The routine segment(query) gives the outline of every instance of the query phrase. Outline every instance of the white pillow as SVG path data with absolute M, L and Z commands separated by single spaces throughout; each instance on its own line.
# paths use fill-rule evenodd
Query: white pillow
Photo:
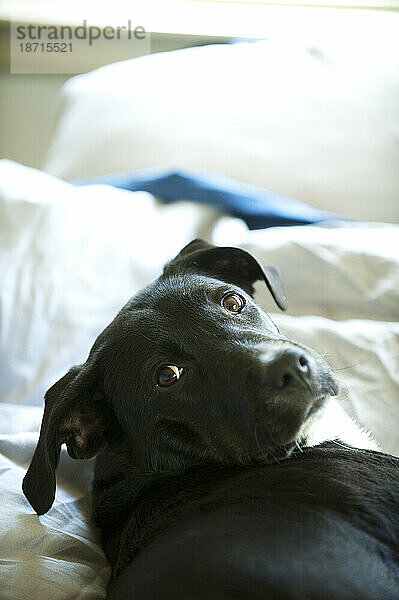
M 399 46 L 397 42 L 399 13 L 378 14 L 378 28 L 373 28 L 369 15 L 362 19 L 356 35 L 316 44 L 268 41 L 199 47 L 152 55 L 110 65 L 69 80 L 62 91 L 64 111 L 44 165 L 46 171 L 66 179 L 83 178 L 115 172 L 157 166 L 176 168 L 187 166 L 215 171 L 309 203 L 314 206 L 370 220 L 399 221 L 399 147 L 397 141 L 399 126 Z

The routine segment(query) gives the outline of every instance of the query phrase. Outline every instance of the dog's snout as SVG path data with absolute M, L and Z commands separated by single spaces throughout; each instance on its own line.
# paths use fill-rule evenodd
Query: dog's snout
M 309 360 L 302 351 L 294 349 L 288 349 L 281 352 L 270 361 L 265 364 L 263 372 L 263 383 L 266 385 L 275 389 L 282 389 L 289 386 L 295 380 L 300 379 L 307 382 L 311 377 L 311 366 Z

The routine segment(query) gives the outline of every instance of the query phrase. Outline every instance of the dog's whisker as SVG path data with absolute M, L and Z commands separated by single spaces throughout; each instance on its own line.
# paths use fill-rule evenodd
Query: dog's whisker
M 345 445 L 341 443 L 336 440 L 331 440 L 331 443 L 335 444 L 346 449 L 350 450 L 354 449 L 352 447 Z
M 360 363 L 354 363 L 356 364 L 345 366 L 346 367 L 335 368 L 333 369 L 335 373 L 336 372 L 341 371 L 349 369 L 356 367 L 357 367 L 362 364 Z
M 281 335 L 281 332 L 279 328 L 274 319 L 273 320 L 269 313 L 267 313 L 267 315 L 277 330 L 280 335 Z
M 257 448 L 260 450 L 258 451 L 262 451 L 262 449 L 259 443 L 257 432 L 258 423 L 255 423 L 254 430 L 254 435 L 257 446 Z
M 337 397 L 340 400 L 349 400 L 351 397 L 350 391 L 349 390 L 345 385 L 343 381 L 338 378 L 337 379 L 340 385 L 340 391 Z

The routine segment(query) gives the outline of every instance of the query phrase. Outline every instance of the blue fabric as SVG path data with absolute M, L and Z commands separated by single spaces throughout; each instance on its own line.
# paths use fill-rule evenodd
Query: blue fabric
M 182 170 L 146 169 L 146 170 L 100 177 L 84 182 L 74 182 L 79 185 L 98 183 L 108 184 L 123 189 L 131 191 L 146 191 L 169 203 L 181 200 L 187 200 L 211 206 L 225 213 L 243 219 L 250 229 L 259 229 L 274 226 L 311 224 L 317 222 L 337 219 L 338 215 L 318 210 L 302 202 L 284 197 L 259 187 L 241 183 L 225 176 L 209 172 Z

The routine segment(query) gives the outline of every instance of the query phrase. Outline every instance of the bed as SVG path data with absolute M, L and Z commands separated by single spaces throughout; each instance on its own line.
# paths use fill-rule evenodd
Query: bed
M 336 221 L 303 226 L 277 227 L 250 230 L 242 220 L 210 207 L 183 200 L 166 204 L 148 192 L 129 192 L 103 183 L 78 186 L 65 182 L 128 169 L 179 163 L 184 159 L 174 154 L 157 128 L 147 132 L 145 156 L 139 154 L 144 130 L 137 130 L 144 108 L 137 98 L 129 128 L 118 120 L 111 91 L 99 96 L 107 77 L 125 87 L 127 71 L 137 67 L 129 61 L 71 81 L 64 92 L 64 112 L 42 172 L 8 161 L 0 161 L 0 598 L 7 600 L 104 599 L 109 568 L 90 520 L 90 480 L 93 461 L 72 461 L 63 449 L 59 470 L 56 502 L 49 513 L 38 518 L 21 492 L 21 482 L 37 441 L 45 390 L 74 364 L 84 361 L 95 338 L 129 297 L 159 274 L 163 265 L 194 237 L 201 237 L 219 245 L 238 245 L 252 252 L 261 261 L 277 266 L 283 275 L 290 307 L 286 314 L 276 312 L 264 289 L 257 289 L 257 300 L 273 317 L 282 331 L 324 354 L 342 382 L 341 401 L 346 410 L 373 433 L 383 451 L 399 455 L 399 224 L 367 220 L 360 207 L 367 204 L 370 215 L 379 202 L 387 209 L 387 221 L 399 220 L 394 201 L 399 189 L 398 176 L 390 172 L 390 182 L 378 189 L 382 169 L 369 171 L 369 188 L 340 179 L 341 164 L 330 165 L 327 171 L 317 160 L 320 138 L 306 140 L 309 155 L 307 175 L 295 168 L 289 185 L 279 187 L 275 170 L 272 189 L 314 204 L 321 209 L 340 212 L 340 204 L 334 200 L 331 181 L 339 181 L 333 192 L 341 202 L 346 184 L 355 200 L 351 207 L 358 220 Z M 211 144 L 214 156 L 189 154 L 186 165 L 190 167 L 209 168 L 263 187 L 269 176 L 259 168 L 260 154 L 251 169 L 221 158 L 226 148 Z M 393 107 L 383 134 L 393 156 L 390 137 L 399 123 L 397 112 Z M 95 120 L 90 122 L 91 102 L 97 102 L 107 115 L 95 133 Z M 346 143 L 343 134 L 334 137 L 335 151 L 348 142 L 347 152 L 356 151 L 356 134 Z M 72 144 L 73 137 L 86 115 L 88 135 Z M 230 122 L 231 139 L 248 136 L 251 130 L 234 132 Z M 123 127 L 123 151 L 112 146 Z M 152 164 L 150 145 L 158 149 Z M 282 171 L 284 151 L 281 145 L 279 153 Z M 166 57 L 162 57 L 157 67 L 162 71 Z M 210 61 L 209 49 L 204 50 L 204 60 Z M 317 195 L 310 183 L 317 180 Z M 263 161 L 271 149 L 263 148 Z M 324 178 L 313 175 L 318 172 L 327 174 Z M 389 76 L 381 84 L 390 86 Z M 187 60 L 178 55 L 172 61 Z

